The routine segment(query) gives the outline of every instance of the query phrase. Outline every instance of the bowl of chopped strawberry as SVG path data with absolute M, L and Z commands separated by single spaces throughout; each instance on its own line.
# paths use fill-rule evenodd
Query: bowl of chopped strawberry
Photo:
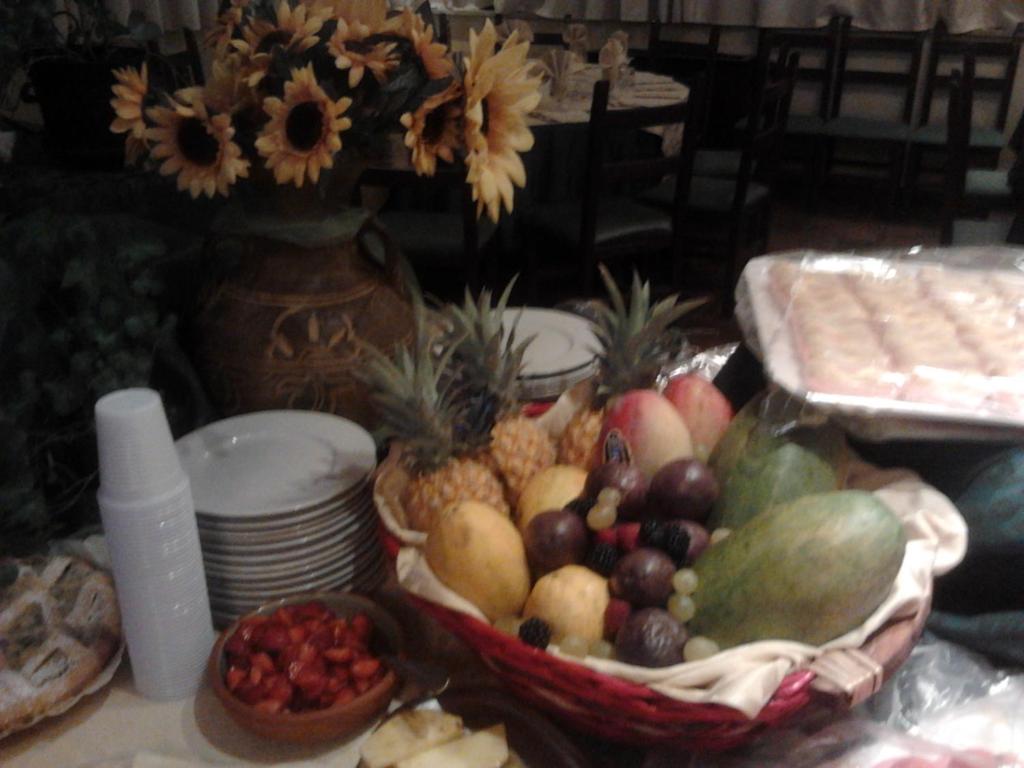
M 217 697 L 240 727 L 274 740 L 306 743 L 348 737 L 370 725 L 386 709 L 400 680 L 382 657 L 402 654 L 402 635 L 398 624 L 388 612 L 369 599 L 348 593 L 326 593 L 289 598 L 271 603 L 240 619 L 222 633 L 212 651 L 209 666 L 209 679 Z

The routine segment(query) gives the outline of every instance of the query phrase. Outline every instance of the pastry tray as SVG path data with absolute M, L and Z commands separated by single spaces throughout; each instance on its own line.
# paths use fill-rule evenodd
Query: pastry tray
M 1024 251 L 1007 248 L 966 249 L 948 248 L 862 254 L 791 253 L 755 258 L 747 264 L 737 290 L 737 316 L 748 344 L 762 358 L 767 376 L 781 388 L 828 413 L 856 436 L 869 440 L 918 439 L 1020 440 L 1024 432 Z

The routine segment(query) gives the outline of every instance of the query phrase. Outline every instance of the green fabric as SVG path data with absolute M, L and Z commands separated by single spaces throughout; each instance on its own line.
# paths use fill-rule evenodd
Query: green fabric
M 970 246 L 1000 244 L 1005 243 L 1009 232 L 1011 221 L 995 221 L 959 219 L 954 222 L 952 244 L 960 246 Z
M 910 126 L 897 121 L 890 121 L 856 117 L 839 117 L 827 122 L 824 128 L 825 134 L 833 137 L 854 139 L 884 141 L 905 141 L 910 132 Z
M 424 261 L 461 263 L 463 256 L 463 222 L 461 214 L 430 211 L 385 211 L 377 216 L 378 220 L 397 244 L 404 255 L 412 261 Z M 495 227 L 486 216 L 478 221 L 477 232 L 477 243 L 482 246 L 494 232 Z
M 737 150 L 698 150 L 694 160 L 693 173 L 698 176 L 703 176 L 725 178 L 730 178 L 738 175 L 742 157 L 742 153 Z
M 910 135 L 911 142 L 917 144 L 938 146 L 947 144 L 947 126 L 943 124 L 930 124 L 914 130 Z M 1006 144 L 1002 133 L 992 128 L 972 127 L 970 138 L 970 146 L 974 148 L 995 149 L 1000 149 Z
M 972 169 L 967 171 L 965 183 L 965 191 L 968 196 L 1004 198 L 1009 198 L 1012 194 L 1008 181 L 1007 171 L 980 169 Z
M 632 201 L 626 198 L 608 198 L 600 202 L 597 220 L 595 243 L 606 244 L 617 240 L 649 233 L 671 233 L 671 218 L 664 212 Z M 577 201 L 566 201 L 540 207 L 531 213 L 528 226 L 532 226 L 539 237 L 550 237 L 571 245 L 578 244 L 581 224 L 581 203 Z
M 691 184 L 687 207 L 694 210 L 721 213 L 725 213 L 731 210 L 735 194 L 736 182 L 732 179 L 719 179 L 707 177 L 693 177 Z M 668 182 L 658 186 L 641 194 L 640 199 L 646 202 L 663 207 L 671 206 L 674 190 Z M 753 181 L 748 186 L 745 205 L 750 206 L 768 198 L 768 188 Z
M 937 634 L 990 656 L 997 661 L 1024 664 L 1024 570 L 1019 566 L 1024 560 L 1024 448 L 1011 448 L 986 461 L 955 502 L 968 525 L 968 549 L 964 562 L 937 582 L 936 609 L 929 622 L 929 628 Z

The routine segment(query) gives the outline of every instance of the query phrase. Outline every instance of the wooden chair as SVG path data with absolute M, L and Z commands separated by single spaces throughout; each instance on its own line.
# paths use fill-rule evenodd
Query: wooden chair
M 806 203 L 815 205 L 821 181 L 825 174 L 826 154 L 824 135 L 826 121 L 837 116 L 835 85 L 837 81 L 843 43 L 851 22 L 850 16 L 832 16 L 827 26 L 819 29 L 761 30 L 758 46 L 757 62 L 782 61 L 784 52 L 796 52 L 800 54 L 801 65 L 796 74 L 796 83 L 816 88 L 815 109 L 812 113 L 789 114 L 786 133 L 790 139 L 786 147 L 787 154 L 800 162 L 804 167 Z M 738 126 L 742 132 L 743 121 Z
M 554 32 L 546 31 L 533 31 L 531 45 L 547 47 L 566 47 L 563 31 Z M 494 14 L 494 21 L 495 25 L 500 25 L 505 19 L 516 19 L 528 21 L 534 20 L 536 17 L 529 17 L 518 15 L 511 15 L 507 16 L 499 13 Z M 567 28 L 572 21 L 572 14 L 566 14 L 563 18 L 563 26 Z
M 926 33 L 892 33 L 843 30 L 833 105 L 835 115 L 826 121 L 823 132 L 827 138 L 826 173 L 831 171 L 835 161 L 836 143 L 850 143 L 880 147 L 887 151 L 888 160 L 882 167 L 887 168 L 887 209 L 890 214 L 895 211 L 901 187 L 907 142 L 912 129 L 912 121 Z M 843 115 L 843 98 L 852 90 L 867 91 L 873 97 L 881 91 L 901 96 L 902 104 L 899 119 Z M 881 69 L 850 64 L 850 58 L 865 54 L 872 59 L 883 57 L 896 65 Z M 860 162 L 857 165 L 878 165 Z
M 656 16 L 649 26 L 647 51 L 638 52 L 635 57 L 645 70 L 670 76 L 680 81 L 685 81 L 701 72 L 705 78 L 707 91 L 704 114 L 698 117 L 702 134 L 707 135 L 708 119 L 715 96 L 715 83 L 717 62 L 719 54 L 721 31 L 720 26 L 679 24 L 672 27 L 679 29 L 690 30 L 701 33 L 705 38 L 703 42 L 676 40 L 665 40 L 662 36 L 662 23 Z
M 1024 24 L 1019 24 L 1011 36 L 970 35 L 950 35 L 941 21 L 936 27 L 927 64 L 919 125 L 911 134 L 909 164 L 910 182 L 917 186 L 924 153 L 941 154 L 947 145 L 947 125 L 943 122 L 932 122 L 932 113 L 936 95 L 950 90 L 951 75 L 941 70 L 957 66 L 962 71 L 965 56 L 972 54 L 976 65 L 998 70 L 994 75 L 976 75 L 974 82 L 974 98 L 983 95 L 996 101 L 995 119 L 990 126 L 971 125 L 969 150 L 981 164 L 992 169 L 998 164 L 999 154 L 1006 143 L 1004 137 L 1024 33 Z
M 971 192 L 968 182 L 971 171 L 969 167 L 970 159 L 974 85 L 976 81 L 974 55 L 968 52 L 963 58 L 963 72 L 954 69 L 949 75 L 947 115 L 947 157 L 944 178 L 944 195 L 942 225 L 940 240 L 943 245 L 979 245 L 1005 242 L 1010 228 L 1010 221 L 990 221 L 971 218 L 962 218 L 968 210 L 972 213 L 977 213 L 977 199 L 972 201 L 976 204 L 971 208 Z
M 799 68 L 800 54 L 783 52 L 785 58 L 777 65 L 765 68 L 765 75 L 759 78 L 761 83 L 753 97 L 744 129 L 738 174 L 733 178 L 694 177 L 690 186 L 690 197 L 686 206 L 685 235 L 688 246 L 709 252 L 719 261 L 725 261 L 725 306 L 731 306 L 732 291 L 742 267 L 741 250 L 746 244 L 761 250 L 766 249 L 770 223 L 770 210 L 775 175 L 788 120 L 793 91 Z M 641 195 L 641 200 L 654 205 L 666 206 L 669 189 L 663 185 Z
M 369 169 L 361 175 L 359 187 L 370 186 L 387 187 L 391 198 L 377 217 L 419 275 L 440 270 L 456 273 L 475 291 L 481 287 L 482 269 L 488 268 L 487 281 L 493 285 L 496 266 L 491 247 L 496 228 L 488 219 L 478 221 L 470 187 L 465 182 L 466 168 L 460 164 L 449 166 L 439 164 L 434 177 L 419 177 L 411 169 Z
M 673 281 L 677 282 L 681 274 L 684 243 L 682 222 L 688 194 L 694 152 L 700 140 L 700 131 L 686 126 L 679 154 L 665 156 L 613 158 L 608 150 L 620 138 L 651 127 L 678 125 L 701 113 L 706 92 L 704 78 L 698 77 L 691 81 L 689 98 L 685 102 L 659 107 L 613 110 L 608 109 L 609 82 L 600 80 L 594 87 L 588 135 L 587 164 L 582 199 L 539 206 L 525 216 L 528 236 L 526 276 L 531 299 L 535 300 L 540 272 L 539 243 L 544 242 L 547 252 L 569 252 L 576 258 L 571 268 L 576 274 L 582 295 L 592 295 L 598 260 L 631 258 L 667 250 L 671 260 Z M 631 199 L 625 192 L 661 181 L 671 177 L 671 202 L 667 210 L 653 208 Z

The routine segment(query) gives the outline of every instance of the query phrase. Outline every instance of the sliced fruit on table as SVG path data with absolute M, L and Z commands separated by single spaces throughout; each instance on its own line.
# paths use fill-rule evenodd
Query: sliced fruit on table
M 449 588 L 472 603 L 493 622 L 500 617 L 519 613 L 530 591 L 530 577 L 524 544 L 520 533 L 509 519 L 489 505 L 470 501 L 450 505 L 436 517 L 428 532 L 424 550 L 426 559 L 433 573 Z
M 361 746 L 361 758 L 367 768 L 386 768 L 415 755 L 461 737 L 463 732 L 463 721 L 457 716 L 436 710 L 408 710 L 400 713 L 385 721 Z
M 710 547 L 693 565 L 699 581 L 692 596 L 697 613 L 689 623 L 691 632 L 709 638 L 723 648 L 760 640 L 781 639 L 821 645 L 861 625 L 889 595 L 903 559 L 907 539 L 901 522 L 877 496 L 864 491 L 847 490 L 811 495 L 767 510 Z
M 441 382 L 454 350 L 450 346 L 438 360 L 434 358 L 434 340 L 428 330 L 422 299 L 414 301 L 416 335 L 412 347 L 397 349 L 395 362 L 377 349 L 366 347 L 367 360 L 360 376 L 370 386 L 374 403 L 380 418 L 382 436 L 400 441 L 403 446 L 403 458 L 413 475 L 403 495 L 402 504 L 410 525 L 417 530 L 428 531 L 434 517 L 453 502 L 471 500 L 480 501 L 505 514 L 509 511 L 502 483 L 486 464 L 472 458 L 481 448 L 474 435 L 462 429 L 466 404 L 448 381 Z
M 508 744 L 504 725 L 499 724 L 458 739 L 451 741 L 395 763 L 395 768 L 501 768 L 509 758 Z
M 712 456 L 710 464 L 719 484 L 720 492 L 707 522 L 709 528 L 737 528 L 767 508 L 805 496 L 840 489 L 845 481 L 849 460 L 849 452 L 842 430 L 829 423 L 812 426 L 794 426 L 801 417 L 800 405 L 791 399 L 777 393 L 753 399 L 736 415 Z

